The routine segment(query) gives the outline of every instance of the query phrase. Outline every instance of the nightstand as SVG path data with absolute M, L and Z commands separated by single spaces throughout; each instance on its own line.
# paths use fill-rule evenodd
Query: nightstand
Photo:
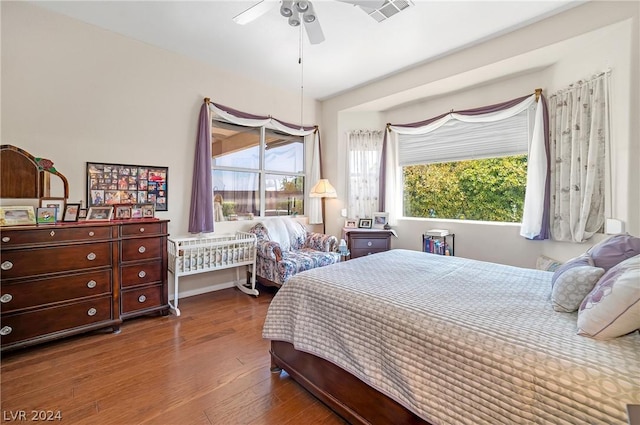
M 355 230 L 345 231 L 346 236 L 349 249 L 351 254 L 350 258 L 353 259 L 364 256 L 386 251 L 390 250 L 390 239 L 393 231 L 383 230 L 365 230 L 359 229 Z

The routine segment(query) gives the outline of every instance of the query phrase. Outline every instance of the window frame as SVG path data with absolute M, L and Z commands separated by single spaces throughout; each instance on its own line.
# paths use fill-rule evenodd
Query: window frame
M 303 172 L 290 172 L 278 171 L 266 169 L 266 140 L 267 130 L 272 131 L 279 131 L 267 125 L 257 127 L 245 126 L 231 122 L 219 117 L 215 117 L 211 119 L 211 129 L 215 128 L 215 123 L 220 122 L 228 125 L 252 129 L 259 129 L 259 149 L 258 168 L 220 166 L 214 165 L 215 161 L 212 157 L 211 172 L 211 179 L 215 170 L 223 171 L 257 173 L 259 181 L 258 189 L 259 203 L 259 212 L 258 217 L 262 218 L 267 217 L 266 212 L 266 175 L 275 175 L 285 177 L 303 177 L 304 181 L 303 188 L 303 205 L 304 209 L 303 214 L 307 213 L 308 198 L 307 194 L 307 188 L 309 177 L 307 169 L 307 140 L 305 136 L 288 135 L 292 137 L 299 137 L 302 142 Z

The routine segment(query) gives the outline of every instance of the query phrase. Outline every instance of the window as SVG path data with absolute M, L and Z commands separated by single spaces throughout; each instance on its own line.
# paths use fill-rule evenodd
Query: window
M 383 132 L 377 131 L 360 130 L 347 132 L 347 167 L 349 179 L 348 190 L 347 215 L 351 218 L 359 218 L 372 217 L 373 213 L 379 211 L 379 185 L 380 165 L 383 141 Z
M 402 167 L 403 189 L 403 215 L 407 217 L 424 217 L 502 222 L 522 222 L 527 175 L 527 155 L 532 125 L 534 106 L 523 110 L 514 116 L 490 122 L 468 122 L 453 120 L 448 121 L 426 134 L 399 134 L 398 139 L 398 159 Z
M 304 137 L 294 136 L 264 128 L 245 127 L 214 120 L 212 128 L 212 171 L 214 198 L 222 201 L 222 214 L 225 219 L 252 214 L 258 216 L 292 215 L 304 213 L 304 198 L 305 172 Z

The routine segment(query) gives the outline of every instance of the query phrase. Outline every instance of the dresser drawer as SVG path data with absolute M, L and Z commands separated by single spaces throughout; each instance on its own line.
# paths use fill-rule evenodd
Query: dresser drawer
M 122 262 L 160 258 L 163 252 L 162 239 L 157 237 L 153 238 L 147 238 L 123 240 L 122 243 L 122 259 L 121 257 Z
M 121 287 L 128 287 L 152 283 L 163 281 L 162 267 L 162 263 L 158 261 L 149 262 L 131 265 L 122 266 L 122 274 Z
M 28 230 L 13 230 L 3 231 L 0 239 L 2 242 L 1 247 L 7 247 L 25 244 L 43 244 L 41 243 L 51 244 L 59 242 L 80 241 L 102 240 L 111 238 L 111 227 L 96 227 L 76 227 L 70 228 L 56 227 Z
M 155 235 L 159 235 L 163 233 L 163 227 L 161 223 L 157 223 L 141 222 L 143 223 L 127 224 L 123 224 L 121 227 L 121 236 L 132 236 Z
M 122 305 L 121 313 L 125 314 L 147 309 L 156 308 L 163 306 L 162 298 L 163 294 L 163 285 L 155 285 L 123 292 L 121 295 Z
M 374 250 L 378 249 L 387 250 L 389 240 L 388 236 L 383 238 L 352 238 L 350 250 L 364 249 L 369 250 Z
M 47 248 L 36 248 L 28 250 L 11 250 L 2 252 L 2 260 L 0 268 L 0 279 L 6 279 L 33 276 L 49 273 L 63 272 L 108 266 L 112 264 L 111 242 L 102 242 L 91 244 L 85 244 Z
M 3 315 L 0 331 L 0 344 L 5 345 L 56 332 L 63 331 L 112 319 L 112 307 L 111 295 L 75 303 L 28 312 Z
M 52 278 L 31 280 L 17 283 L 3 284 L 0 299 L 0 304 L 3 314 L 17 310 L 91 296 L 112 294 L 111 279 L 111 269 L 93 272 L 77 274 Z

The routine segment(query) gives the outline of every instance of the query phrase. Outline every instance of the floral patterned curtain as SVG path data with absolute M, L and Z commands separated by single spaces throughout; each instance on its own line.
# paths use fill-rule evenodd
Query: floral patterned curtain
M 608 96 L 610 72 L 595 76 L 590 81 L 580 81 L 549 97 L 551 160 L 551 234 L 553 239 L 563 241 L 583 242 L 601 229 L 604 223 L 605 207 L 605 158 L 606 148 L 609 142 L 609 105 Z
M 349 218 L 359 218 L 372 217 L 372 213 L 379 210 L 380 165 L 383 145 L 383 131 L 377 131 L 360 130 L 347 132 L 347 150 L 348 194 L 347 213 Z

